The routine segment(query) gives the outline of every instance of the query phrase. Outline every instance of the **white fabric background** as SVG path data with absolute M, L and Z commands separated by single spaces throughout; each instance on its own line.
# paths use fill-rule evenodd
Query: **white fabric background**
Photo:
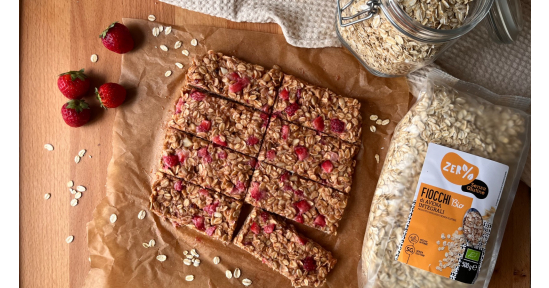
M 437 67 L 450 74 L 462 80 L 480 85 L 500 95 L 516 95 L 531 98 L 531 92 L 531 0 L 521 0 L 524 21 L 525 25 L 521 34 L 515 43 L 506 45 L 497 44 L 490 40 L 490 29 L 485 21 L 459 40 L 443 54 L 431 67 Z M 335 33 L 336 10 L 337 0 L 332 0 L 162 0 L 160 1 L 190 10 L 239 22 L 276 23 L 281 26 L 284 35 L 288 43 L 297 47 L 314 48 L 342 46 Z M 530 160 L 527 161 L 522 180 L 530 186 Z M 412 93 L 417 97 L 415 84 L 417 80 L 410 83 Z M 417 78 L 424 74 L 420 73 L 412 73 L 409 78 Z M 349 0 L 340 0 L 344 3 Z

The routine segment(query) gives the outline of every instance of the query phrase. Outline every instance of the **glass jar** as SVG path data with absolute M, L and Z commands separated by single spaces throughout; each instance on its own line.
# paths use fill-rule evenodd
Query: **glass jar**
M 431 63 L 456 40 L 470 31 L 486 16 L 495 0 L 475 0 L 468 3 L 465 17 L 461 16 L 462 24 L 454 29 L 450 26 L 457 26 L 454 21 L 438 29 L 428 27 L 413 19 L 401 8 L 396 0 L 379 0 L 375 1 L 359 0 L 348 0 L 352 1 L 342 6 L 340 2 L 336 22 L 337 35 L 344 46 L 353 53 L 363 66 L 376 76 L 385 77 L 392 77 L 403 76 Z M 349 21 L 342 20 L 345 16 L 350 18 L 357 13 L 367 19 L 345 26 Z M 404 0 L 400 2 L 416 2 L 413 0 Z M 459 0 L 447 0 L 442 2 L 454 2 Z M 362 18 L 359 16 L 351 20 L 356 20 Z M 370 12 L 363 12 L 371 8 Z

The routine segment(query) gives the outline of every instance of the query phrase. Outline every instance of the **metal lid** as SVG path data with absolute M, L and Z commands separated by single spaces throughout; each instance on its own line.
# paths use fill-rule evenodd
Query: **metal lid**
M 513 43 L 517 39 L 520 32 L 522 30 L 523 24 L 522 12 L 520 0 L 495 0 L 493 5 L 487 18 L 488 22 L 492 28 L 493 39 L 498 43 L 507 44 Z

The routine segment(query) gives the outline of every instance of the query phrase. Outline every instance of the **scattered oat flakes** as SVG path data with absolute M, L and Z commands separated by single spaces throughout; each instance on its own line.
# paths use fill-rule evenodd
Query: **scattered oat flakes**
M 80 185 L 76 187 L 76 190 L 80 192 L 84 192 L 86 191 L 86 187 L 81 185 Z
M 194 261 L 193 259 L 193 266 L 198 267 L 199 267 L 200 263 L 200 260 L 199 259 L 195 259 Z
M 185 265 L 190 266 L 192 263 L 193 262 L 189 259 L 184 259 L 183 262 Z
M 90 59 L 92 63 L 96 63 L 98 60 L 98 55 L 96 54 L 92 54 Z
M 186 281 L 193 281 L 194 279 L 194 275 L 187 275 L 185 278 Z
M 380 119 L 376 120 L 376 124 L 379 125 L 383 124 L 382 123 L 382 121 L 383 120 Z
M 71 206 L 73 207 L 77 205 L 78 205 L 78 200 L 76 199 L 72 199 L 70 203 Z
M 191 42 L 192 47 L 193 46 L 197 46 L 198 42 L 197 39 L 192 39 Z
M 213 263 L 216 265 L 220 263 L 220 258 L 217 256 L 213 258 Z
M 375 121 L 379 118 L 378 117 L 377 115 L 371 115 L 370 118 L 370 120 Z
M 183 252 L 184 255 L 188 255 L 189 252 L 186 250 L 184 251 Z
M 370 126 L 370 131 L 372 132 L 376 132 L 376 127 L 373 125 Z
M 240 277 L 241 273 L 240 269 L 238 268 L 236 268 L 233 273 L 234 278 L 238 279 Z
M 196 249 L 193 248 L 190 252 L 193 256 L 198 258 L 199 256 L 199 255 L 196 250 Z
M 49 151 L 53 151 L 54 150 L 54 146 L 50 144 L 46 144 L 45 143 L 44 148 Z
M 76 194 L 76 190 L 75 190 L 71 188 L 69 189 L 71 194 Z
M 167 259 L 166 255 L 158 255 L 156 258 L 158 261 L 163 262 Z
M 73 242 L 74 238 L 74 236 L 70 235 L 72 236 L 68 236 L 66 239 L 66 242 L 69 243 Z
M 154 37 L 157 37 L 158 36 L 160 32 L 159 33 L 159 29 L 158 27 L 154 27 L 152 30 L 152 33 Z
M 142 220 L 143 219 L 146 217 L 146 212 L 145 210 L 141 210 L 138 214 L 138 219 Z
M 90 156 L 89 154 L 89 158 L 92 158 L 91 154 Z
M 81 158 L 79 156 L 75 156 L 74 161 L 76 162 L 74 163 L 79 163 Z
M 182 54 L 186 56 L 189 56 L 189 51 L 187 50 L 182 50 Z
M 111 223 L 115 223 L 117 220 L 117 216 L 116 214 L 112 214 L 110 217 L 110 221 Z
M 169 50 L 167 46 L 165 45 L 160 45 L 160 49 L 163 51 L 168 51 Z
M 149 241 L 149 245 L 150 247 L 154 247 L 156 243 L 154 239 L 152 239 Z
M 242 280 L 242 284 L 245 286 L 248 286 L 252 284 L 252 281 L 249 279 L 246 278 Z
M 182 46 L 182 42 L 181 41 L 177 41 L 174 45 L 174 49 L 177 49 L 181 47 Z
M 225 273 L 227 278 L 230 279 L 232 278 L 232 272 L 230 270 L 226 270 L 226 272 Z
M 80 192 L 75 193 L 75 197 L 74 195 L 75 199 L 80 199 L 82 197 L 82 193 Z
M 187 254 L 186 257 L 188 259 L 193 259 L 193 255 L 189 254 Z
M 175 63 L 175 64 L 178 68 L 182 69 L 183 68 L 183 64 L 182 64 L 178 62 Z
M 166 71 L 165 76 L 166 77 L 167 77 L 171 76 L 172 72 L 173 71 L 170 70 Z
M 383 120 L 381 124 L 382 125 L 386 125 L 390 123 L 390 120 L 388 119 L 384 120 Z
M 83 150 L 79 151 L 78 155 L 79 157 L 83 157 L 87 151 L 86 149 L 81 149 Z
M 44 196 L 44 199 L 48 200 L 49 198 L 50 200 L 51 194 L 50 193 L 46 193 Z
M 167 35 L 171 33 L 172 29 L 172 27 L 171 26 L 167 26 L 165 29 L 165 35 Z
M 74 186 L 74 182 L 72 180 L 67 183 L 67 187 L 69 187 L 69 188 Z
M 142 243 L 143 247 L 146 248 L 150 248 L 150 245 L 147 243 Z
M 148 20 L 151 21 L 155 21 L 156 19 L 156 17 L 155 16 L 151 14 L 151 15 L 148 16 Z
M 165 26 L 161 25 L 159 27 L 159 32 L 163 32 L 164 31 L 164 27 Z
M 377 154 L 375 154 L 375 158 L 377 163 L 379 163 L 380 156 Z

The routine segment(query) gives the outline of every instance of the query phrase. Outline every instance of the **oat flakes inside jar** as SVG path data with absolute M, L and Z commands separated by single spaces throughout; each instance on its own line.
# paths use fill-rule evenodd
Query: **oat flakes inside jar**
M 338 0 L 338 13 L 336 21 L 336 31 L 344 46 L 374 75 L 384 77 L 404 76 L 411 72 L 431 63 L 456 40 L 473 29 L 489 12 L 494 0 L 345 0 Z

